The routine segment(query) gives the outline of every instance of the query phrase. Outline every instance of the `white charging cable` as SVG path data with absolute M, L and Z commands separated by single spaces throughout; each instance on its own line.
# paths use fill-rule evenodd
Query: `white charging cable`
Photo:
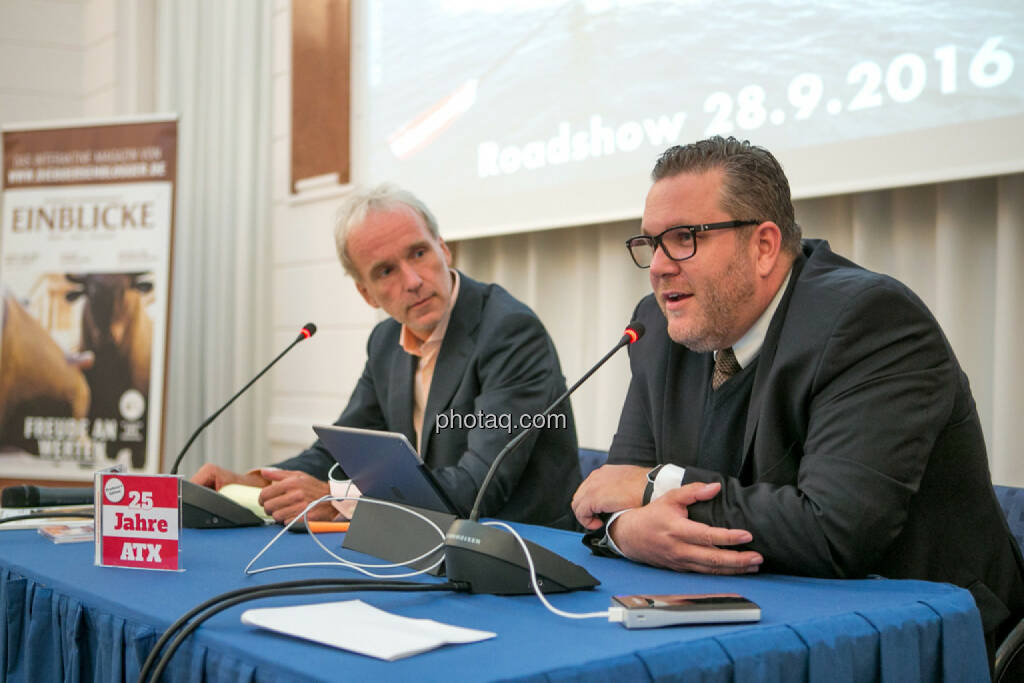
M 327 475 L 329 483 L 347 483 L 345 495 L 347 495 L 349 490 L 352 485 L 351 479 L 346 480 L 344 479 L 334 479 L 333 474 L 336 469 L 340 469 L 340 463 L 335 463 L 329 470 Z
M 482 522 L 487 526 L 501 527 L 509 532 L 516 539 L 523 551 L 527 561 L 532 587 L 536 595 L 545 607 L 551 612 L 561 617 L 573 619 L 604 618 L 612 618 L 611 610 L 587 613 L 577 613 L 567 612 L 554 607 L 546 598 L 538 585 L 534 563 L 530 552 L 524 540 L 513 528 L 504 522 L 496 521 Z
M 398 574 L 375 574 L 368 569 L 384 569 L 408 566 L 426 558 L 444 547 L 445 534 L 436 523 L 414 510 L 386 501 L 370 498 L 326 495 L 310 503 L 301 514 L 290 522 L 249 561 L 244 570 L 244 574 L 251 575 L 280 569 L 331 566 L 350 568 L 372 578 L 405 578 L 426 573 L 439 566 L 445 560 L 443 555 L 435 563 L 421 570 Z M 310 529 L 309 534 L 316 544 L 337 561 L 331 562 L 313 562 L 285 564 L 259 568 L 252 567 L 260 557 L 269 550 L 286 531 L 301 519 L 305 523 L 309 511 L 322 501 L 357 500 L 397 508 L 426 522 L 438 535 L 441 540 L 438 544 L 417 557 L 398 563 L 366 564 L 346 560 L 327 548 Z M 539 587 L 534 563 L 527 545 L 518 532 L 508 524 L 498 521 L 489 521 L 482 524 L 503 528 L 513 536 L 520 546 L 526 559 L 532 588 L 535 594 L 547 610 L 558 616 L 571 619 L 606 618 L 612 621 L 618 621 L 622 618 L 611 609 L 600 612 L 580 613 L 566 612 L 555 607 L 549 602 Z
M 293 568 L 334 566 L 349 568 L 373 578 L 404 578 L 424 574 L 438 567 L 444 560 L 443 554 L 438 560 L 429 566 L 413 572 L 392 574 L 375 574 L 369 569 L 383 569 L 405 567 L 425 559 L 443 548 L 445 534 L 432 520 L 414 510 L 386 501 L 370 498 L 326 495 L 308 504 L 303 511 L 290 522 L 267 544 L 253 557 L 243 570 L 245 574 L 252 575 L 273 570 Z M 288 529 L 299 521 L 306 523 L 308 512 L 317 505 L 326 501 L 341 501 L 354 500 L 396 508 L 416 517 L 427 523 L 439 536 L 439 543 L 422 554 L 406 561 L 398 563 L 389 563 L 367 564 L 354 562 L 341 557 L 325 546 L 317 536 L 310 529 L 309 534 L 316 544 L 337 561 L 294 563 L 258 568 L 252 568 L 258 559 L 269 550 Z

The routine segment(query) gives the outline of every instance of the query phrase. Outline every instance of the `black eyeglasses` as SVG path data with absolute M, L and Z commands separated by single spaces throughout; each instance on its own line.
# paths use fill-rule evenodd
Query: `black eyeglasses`
M 705 231 L 755 225 L 763 222 L 755 220 L 733 220 L 724 222 L 696 225 L 686 225 L 670 227 L 656 236 L 642 235 L 635 236 L 626 240 L 626 245 L 636 265 L 640 268 L 649 268 L 656 250 L 660 246 L 667 257 L 675 261 L 682 261 L 692 258 L 696 252 L 696 233 Z

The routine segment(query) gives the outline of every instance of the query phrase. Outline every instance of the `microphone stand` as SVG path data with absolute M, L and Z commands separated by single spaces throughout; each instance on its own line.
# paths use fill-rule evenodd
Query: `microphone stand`
M 643 327 L 638 324 L 631 326 L 615 346 L 609 351 L 587 372 L 542 412 L 541 417 L 545 418 L 567 398 L 621 348 L 634 342 L 643 334 Z M 525 440 L 536 428 L 532 425 L 525 429 L 508 442 L 496 457 L 482 483 L 468 519 L 475 521 L 479 518 L 479 509 L 486 489 L 499 467 L 502 460 Z M 640 328 L 638 333 L 635 328 Z
M 181 483 L 182 526 L 186 528 L 231 528 L 243 526 L 261 526 L 265 521 L 248 509 L 213 489 L 202 486 L 183 478 Z M 205 420 L 193 433 L 175 459 L 168 473 L 175 475 L 185 454 L 201 432 L 243 393 L 297 344 L 315 334 L 316 326 L 312 323 L 307 323 L 301 330 L 296 339 L 213 414 Z
M 203 430 L 210 424 L 228 407 L 253 384 L 259 379 L 298 343 L 311 337 L 316 331 L 316 326 L 312 323 L 307 323 L 302 329 L 296 339 L 236 393 L 222 406 L 205 420 L 200 425 L 193 433 L 175 459 L 168 474 L 177 474 L 180 463 L 188 449 Z
M 536 430 L 538 421 L 514 437 L 496 456 L 480 488 L 468 519 L 456 519 L 448 529 L 445 541 L 445 573 L 450 580 L 467 584 L 470 592 L 505 595 L 533 593 L 526 560 L 519 542 L 508 533 L 478 522 L 480 506 L 486 489 L 502 460 Z M 544 592 L 564 592 L 594 587 L 600 583 L 583 568 L 540 546 L 528 541 L 524 541 L 534 562 L 540 589 Z M 637 322 L 629 326 L 621 340 L 581 378 L 553 402 L 542 414 L 545 418 L 621 348 L 638 340 L 644 334 L 644 327 Z

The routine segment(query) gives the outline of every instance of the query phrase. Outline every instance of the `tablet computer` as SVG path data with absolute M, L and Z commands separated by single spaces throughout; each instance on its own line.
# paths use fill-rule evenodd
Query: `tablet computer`
M 457 515 L 457 510 L 427 467 L 403 434 L 331 425 L 314 425 L 313 428 L 327 449 L 364 496 Z

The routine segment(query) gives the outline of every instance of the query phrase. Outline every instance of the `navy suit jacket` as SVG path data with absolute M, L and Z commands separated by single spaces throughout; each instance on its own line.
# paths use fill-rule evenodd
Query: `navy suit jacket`
M 741 475 L 735 478 L 697 467 L 702 418 L 713 362 L 711 353 L 694 353 L 668 338 L 665 319 L 652 295 L 640 301 L 635 316 L 646 325 L 647 335 L 629 347 L 632 379 L 608 462 L 649 466 L 671 462 L 686 468 L 683 482 L 722 482 L 722 491 L 713 500 L 689 506 L 689 517 L 712 526 L 750 530 L 754 540 L 747 546 L 765 556 L 762 571 L 829 577 L 861 577 L 871 574 L 955 583 L 973 592 L 988 635 L 1005 632 L 1007 624 L 1024 616 L 1024 563 L 993 492 L 981 428 L 969 384 L 936 320 L 917 296 L 895 279 L 868 271 L 833 253 L 826 242 L 806 239 L 759 354 L 744 432 Z
M 421 455 L 451 500 L 467 515 L 494 457 L 519 430 L 519 418 L 539 414 L 566 389 L 557 353 L 537 315 L 498 285 L 480 283 L 460 273 L 460 289 L 437 360 L 424 414 Z M 581 480 L 576 432 L 571 406 L 567 400 L 553 413 L 565 423 L 538 430 L 503 460 L 484 497 L 480 515 L 553 526 L 572 528 L 571 496 Z M 392 319 L 379 323 L 369 336 L 365 369 L 336 425 L 403 433 L 415 445 L 416 441 L 412 417 L 414 377 L 417 358 L 405 352 L 399 344 L 401 325 Z M 335 461 L 319 439 L 308 450 L 277 465 L 282 468 L 300 470 L 324 480 Z M 513 429 L 477 427 L 470 429 L 435 429 L 437 414 L 452 413 L 479 418 L 509 416 Z

